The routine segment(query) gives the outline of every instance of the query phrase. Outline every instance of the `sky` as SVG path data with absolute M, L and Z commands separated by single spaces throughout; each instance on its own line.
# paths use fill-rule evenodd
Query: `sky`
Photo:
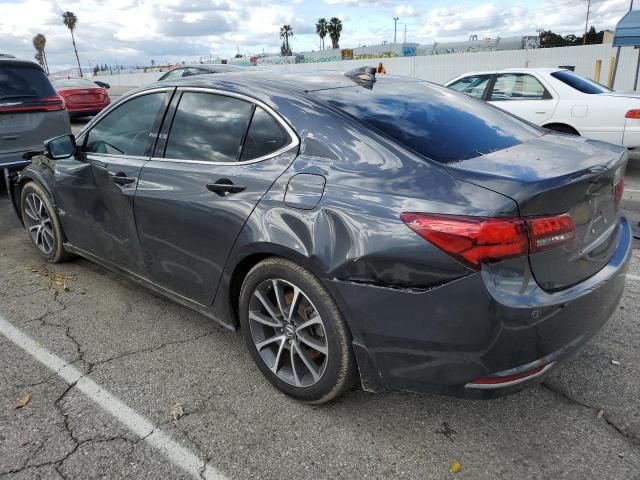
M 467 39 L 474 33 L 479 38 L 517 36 L 536 33 L 539 28 L 565 34 L 581 34 L 584 30 L 588 0 L 517 0 L 513 1 L 451 0 L 233 0 L 0 0 L 0 53 L 9 53 L 22 58 L 33 58 L 34 52 L 31 40 L 36 33 L 43 33 L 47 38 L 46 53 L 52 71 L 73 67 L 75 60 L 70 34 L 61 21 L 62 11 L 73 11 L 78 17 L 76 41 L 82 66 L 101 64 L 149 65 L 152 59 L 158 64 L 209 59 L 229 58 L 237 53 L 248 54 L 279 52 L 279 29 L 284 23 L 292 26 L 294 34 L 289 43 L 295 52 L 319 49 L 319 40 L 315 32 L 315 23 L 319 17 L 338 17 L 344 22 L 340 45 L 344 48 L 394 41 L 394 17 L 398 17 L 397 40 L 402 42 L 406 25 L 406 41 L 424 44 Z M 611 29 L 629 8 L 630 0 L 592 0 L 589 24 L 601 29 Z

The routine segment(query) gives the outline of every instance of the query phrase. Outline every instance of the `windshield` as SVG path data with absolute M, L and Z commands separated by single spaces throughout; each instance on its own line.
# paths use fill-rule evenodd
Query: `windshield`
M 611 92 L 612 90 L 592 80 L 580 76 L 570 71 L 564 70 L 551 73 L 551 76 L 579 91 L 586 94 L 597 94 Z
M 53 85 L 58 88 L 67 87 L 97 87 L 97 84 L 89 80 L 80 78 L 74 78 L 70 79 L 56 79 L 52 80 Z
M 454 91 L 422 81 L 381 81 L 375 83 L 372 89 L 354 87 L 330 89 L 314 92 L 315 95 L 366 123 L 406 147 L 424 156 L 441 163 L 449 163 L 464 160 L 508 148 L 543 134 L 540 130 L 509 115 L 498 109 Z

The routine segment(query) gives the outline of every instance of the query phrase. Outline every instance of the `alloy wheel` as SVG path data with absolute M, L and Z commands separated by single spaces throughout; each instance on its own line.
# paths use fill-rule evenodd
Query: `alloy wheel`
M 29 233 L 34 243 L 41 252 L 48 256 L 53 251 L 55 243 L 51 220 L 44 203 L 40 197 L 34 193 L 29 193 L 25 199 L 25 219 Z
M 293 386 L 306 387 L 313 385 L 321 379 L 326 369 L 329 354 L 325 327 L 318 311 L 305 293 L 298 287 L 290 282 L 280 279 L 270 279 L 262 282 L 253 292 L 249 305 L 249 324 L 252 338 L 256 349 L 268 368 L 281 380 Z

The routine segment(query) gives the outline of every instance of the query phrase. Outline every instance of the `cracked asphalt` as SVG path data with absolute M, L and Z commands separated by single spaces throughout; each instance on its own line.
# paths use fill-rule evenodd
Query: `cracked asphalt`
M 629 279 L 621 305 L 604 329 L 573 359 L 560 366 L 543 384 L 510 397 L 488 401 L 475 401 L 402 393 L 369 394 L 357 389 L 325 406 L 308 406 L 286 398 L 271 387 L 254 366 L 240 336 L 121 277 L 83 259 L 52 266 L 40 260 L 4 196 L 0 200 L 0 315 L 70 364 L 229 479 L 405 478 L 412 479 L 480 478 L 555 479 L 640 479 L 640 281 Z M 188 478 L 186 473 L 82 393 L 0 334 L 0 480 L 11 479 Z M 640 190 L 640 169 L 631 169 L 626 188 Z M 636 241 L 630 273 L 640 277 L 640 252 Z M 633 192 L 625 197 L 625 206 L 633 216 L 639 212 Z M 31 400 L 23 408 L 15 408 L 18 399 L 29 393 Z M 456 460 L 463 466 L 458 474 L 449 473 L 450 463 Z M 177 421 L 171 412 L 183 411 Z

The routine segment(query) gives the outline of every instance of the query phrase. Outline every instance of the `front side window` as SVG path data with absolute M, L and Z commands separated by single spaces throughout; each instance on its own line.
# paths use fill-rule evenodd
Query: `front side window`
M 268 155 L 280 149 L 289 143 L 290 138 L 284 128 L 270 115 L 260 107 L 256 107 L 251 123 L 246 136 L 241 157 L 241 161 L 254 159 Z
M 218 162 L 234 162 L 239 159 L 244 136 L 250 120 L 253 108 L 251 103 L 235 98 L 207 93 L 185 92 L 181 97 L 169 134 L 165 154 L 165 158 Z
M 96 153 L 133 156 L 144 156 L 151 132 L 157 117 L 162 107 L 166 96 L 166 92 L 158 92 L 132 98 L 109 113 L 103 118 L 90 130 L 85 144 L 84 151 L 90 153 Z
M 551 97 L 542 84 L 533 76 L 526 74 L 504 74 L 497 76 L 490 98 L 491 101 L 535 100 L 550 99 Z
M 481 100 L 491 77 L 488 75 L 475 75 L 463 78 L 449 85 L 449 88 L 466 94 L 476 99 Z

